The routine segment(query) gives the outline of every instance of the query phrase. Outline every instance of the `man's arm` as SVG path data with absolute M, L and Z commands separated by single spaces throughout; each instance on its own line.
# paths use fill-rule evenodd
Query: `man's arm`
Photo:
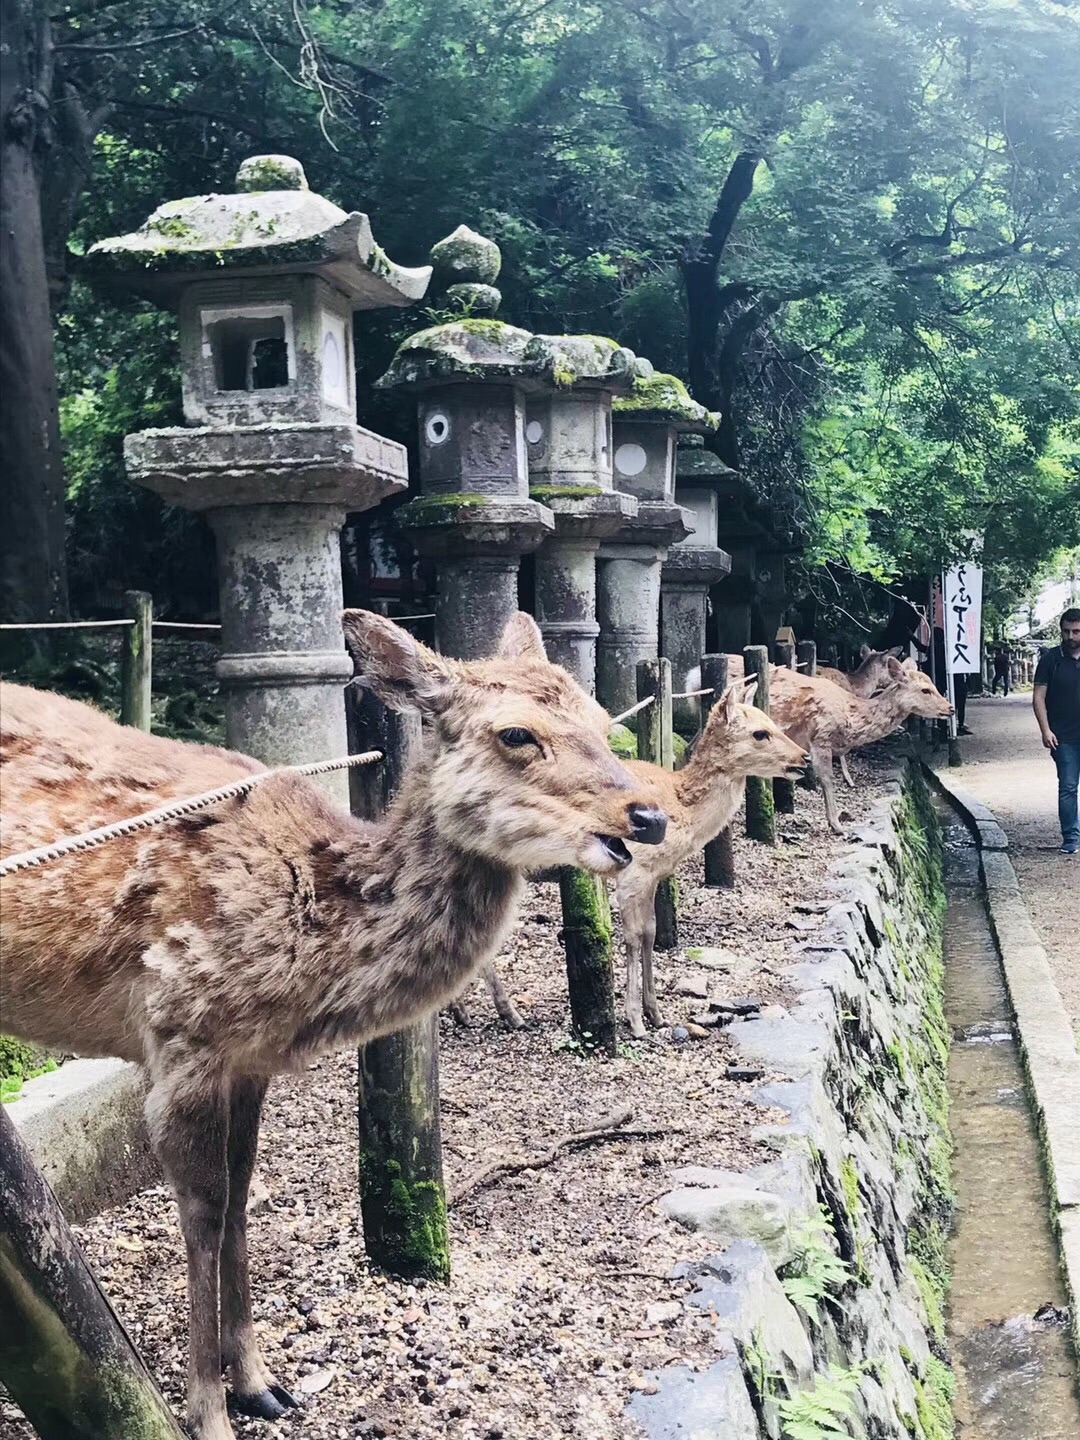
M 1033 690 L 1033 708 L 1040 730 L 1044 747 L 1051 750 L 1056 750 L 1058 742 L 1057 738 L 1050 728 L 1047 715 L 1046 700 L 1048 687 L 1046 683 L 1035 683 Z

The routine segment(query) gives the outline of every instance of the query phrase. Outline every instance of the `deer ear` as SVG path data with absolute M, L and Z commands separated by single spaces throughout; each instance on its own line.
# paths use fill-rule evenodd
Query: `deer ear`
M 741 684 L 742 692 L 739 698 L 741 704 L 751 704 L 759 685 L 759 678 L 757 673 L 736 683 Z
M 904 675 L 904 668 L 895 657 L 889 656 L 887 660 L 887 672 L 891 679 L 901 679 Z
M 864 643 L 860 648 L 860 660 L 865 660 L 873 653 L 870 646 Z
M 444 709 L 449 702 L 454 688 L 453 672 L 444 660 L 386 617 L 362 610 L 345 610 L 342 614 L 342 623 L 347 647 L 361 674 L 384 705 L 393 710 L 416 709 L 423 714 L 434 714 Z
M 511 616 L 504 629 L 497 652 L 498 659 L 530 659 L 543 661 L 547 660 L 541 631 L 533 618 L 524 612 L 518 611 Z

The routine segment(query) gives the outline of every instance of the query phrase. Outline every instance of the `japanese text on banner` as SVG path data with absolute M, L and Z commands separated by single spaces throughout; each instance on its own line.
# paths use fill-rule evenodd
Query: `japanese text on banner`
M 960 562 L 943 577 L 944 621 L 946 661 L 948 673 L 955 674 L 979 673 L 981 669 L 980 645 L 983 574 L 981 567 L 970 562 Z

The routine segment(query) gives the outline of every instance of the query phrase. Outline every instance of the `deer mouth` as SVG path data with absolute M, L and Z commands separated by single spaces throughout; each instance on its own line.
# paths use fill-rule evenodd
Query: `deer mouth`
M 623 840 L 615 836 L 594 832 L 594 837 L 602 849 L 619 870 L 625 869 L 631 862 L 632 856 Z

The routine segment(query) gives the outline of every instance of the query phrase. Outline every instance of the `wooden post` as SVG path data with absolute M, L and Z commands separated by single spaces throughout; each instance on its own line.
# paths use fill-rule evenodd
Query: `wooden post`
M 793 781 L 782 777 L 773 780 L 773 798 L 776 812 L 784 814 L 793 814 L 795 810 L 795 786 Z M 795 645 L 789 642 L 776 641 L 774 646 L 775 664 L 792 670 L 796 669 L 795 660 Z
M 394 1274 L 446 1282 L 450 1275 L 450 1256 L 442 1159 L 439 1090 L 438 1015 L 433 1013 L 426 1020 L 362 1046 L 358 1058 L 359 1103 L 360 1199 L 367 1254 L 374 1263 Z M 354 815 L 376 820 L 399 792 L 412 749 L 420 743 L 421 727 L 418 713 L 387 710 L 369 691 L 353 686 L 346 692 L 350 754 L 371 748 L 383 751 L 382 763 L 350 771 L 350 805 Z
M 572 1030 L 586 1050 L 613 1058 L 617 1053 L 617 1036 L 612 959 L 612 934 L 611 913 L 605 884 L 602 878 L 573 867 L 563 867 L 559 872 L 559 881 Z
M 152 595 L 141 591 L 125 591 L 124 596 L 124 614 L 135 623 L 124 630 L 124 643 L 121 668 L 121 723 L 147 732 L 151 730 L 152 660 L 152 628 L 153 610 Z
M 50 1189 L 4 1108 L 0 1105 L 0 1379 L 42 1440 L 183 1440 L 181 1430 L 90 1269 Z
M 815 641 L 811 640 L 799 641 L 797 647 L 798 671 L 811 678 L 817 675 L 817 646 Z M 808 763 L 798 783 L 800 788 L 812 791 L 817 788 L 817 778 L 812 765 Z
M 746 783 L 746 829 L 748 837 L 762 843 L 775 846 L 776 840 L 775 813 L 771 780 L 750 776 Z M 765 713 L 769 713 L 769 686 L 770 666 L 767 646 L 754 645 L 743 648 L 745 677 L 758 676 L 758 685 L 752 702 Z
M 731 827 L 727 826 L 704 847 L 704 882 L 708 887 L 730 889 L 735 887 L 735 864 Z M 702 719 L 703 727 L 713 706 L 719 702 L 728 686 L 728 659 L 726 654 L 706 654 L 701 659 L 701 685 L 711 687 L 709 693 L 701 697 Z
M 669 771 L 674 768 L 670 660 L 663 658 L 656 661 L 648 660 L 638 662 L 636 680 L 638 701 L 652 696 L 654 703 L 638 713 L 638 758 L 656 764 Z M 678 949 L 677 909 L 678 905 L 677 879 L 673 876 L 660 882 L 656 892 L 655 905 L 656 932 L 655 948 L 664 951 Z

